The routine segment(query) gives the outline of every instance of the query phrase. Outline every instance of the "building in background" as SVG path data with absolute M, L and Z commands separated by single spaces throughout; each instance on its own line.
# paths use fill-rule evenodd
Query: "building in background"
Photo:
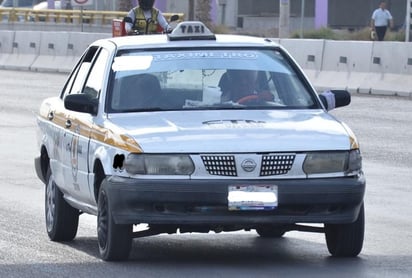
M 352 30 L 361 29 L 370 25 L 370 19 L 373 11 L 379 4 L 379 0 L 311 0 L 290 0 L 290 28 L 291 32 L 296 32 L 303 26 L 304 30 L 310 30 L 328 27 L 338 29 L 348 29 Z M 212 13 L 211 17 L 215 25 L 225 25 L 239 31 L 249 32 L 258 30 L 261 34 L 277 32 L 279 21 L 279 14 L 280 0 L 210 0 L 212 9 Z M 404 24 L 406 16 L 406 6 L 407 0 L 387 0 L 387 6 L 394 17 L 396 29 L 400 27 Z M 189 15 L 189 0 L 156 0 L 156 6 L 168 12 L 182 12 Z M 304 12 L 302 15 L 302 1 L 304 2 Z
M 293 33 L 303 29 L 304 31 L 328 27 L 336 29 L 344 29 L 355 30 L 370 26 L 370 18 L 373 10 L 377 8 L 380 0 L 289 0 L 290 4 L 290 32 Z M 236 31 L 246 33 L 252 33 L 258 35 L 272 35 L 276 36 L 278 33 L 280 0 L 210 0 L 211 12 L 210 17 L 214 25 L 224 25 Z M 165 12 L 174 13 L 184 13 L 187 19 L 198 19 L 192 14 L 200 0 L 156 0 L 155 6 Z M 387 0 L 387 6 L 394 18 L 396 28 L 400 28 L 404 24 L 406 16 L 406 6 L 407 0 Z M 127 3 L 130 5 L 137 5 L 138 0 L 102 0 L 93 0 L 91 7 L 85 7 L 86 9 L 107 10 L 118 10 L 120 3 Z M 302 14 L 302 4 L 304 4 L 304 11 Z M 63 3 L 71 0 L 62 0 L 62 5 Z
M 370 26 L 370 20 L 373 12 L 379 5 L 380 0 L 344 0 L 346 1 L 338 0 L 329 0 L 328 19 L 328 26 L 332 28 L 337 28 L 358 29 L 366 26 Z M 407 0 L 386 0 L 387 6 L 394 18 L 395 24 L 395 29 L 402 27 L 405 21 L 406 15 Z

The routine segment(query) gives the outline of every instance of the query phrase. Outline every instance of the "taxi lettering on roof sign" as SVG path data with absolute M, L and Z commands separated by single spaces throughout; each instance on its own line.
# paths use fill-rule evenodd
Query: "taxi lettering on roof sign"
M 187 22 L 183 22 L 179 23 L 169 36 L 170 41 L 171 40 L 189 40 L 193 39 L 200 40 L 215 40 L 215 36 L 202 22 L 194 21 L 189 21 Z
M 355 257 L 362 251 L 365 220 L 363 203 L 366 185 L 359 142 L 348 126 L 329 114 L 330 110 L 350 104 L 350 94 L 346 91 L 333 90 L 318 94 L 298 66 L 283 47 L 265 38 L 231 35 L 214 35 L 202 22 L 182 22 L 169 34 L 104 39 L 91 43 L 73 70 L 59 95 L 43 100 L 37 117 L 38 133 L 38 154 L 35 159 L 36 173 L 45 185 L 45 219 L 48 237 L 54 241 L 70 241 L 76 237 L 80 214 L 85 213 L 97 216 L 97 239 L 100 256 L 105 261 L 128 259 L 134 238 L 164 233 L 252 230 L 260 237 L 281 237 L 291 230 L 324 232 L 330 255 L 340 257 Z M 133 225 L 147 224 L 147 230 L 133 231 Z

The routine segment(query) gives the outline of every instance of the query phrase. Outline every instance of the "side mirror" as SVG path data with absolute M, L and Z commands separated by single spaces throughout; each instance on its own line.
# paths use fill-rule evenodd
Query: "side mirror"
M 350 104 L 351 102 L 351 96 L 349 92 L 345 90 L 329 90 L 331 91 L 326 91 L 320 94 L 319 95 L 320 99 L 325 107 L 328 111 L 332 110 L 335 108 L 346 106 Z
M 70 94 L 72 95 L 67 95 L 64 100 L 64 105 L 66 109 L 78 112 L 87 113 L 94 115 L 98 114 L 97 113 L 98 107 L 98 100 L 95 98 L 89 95 L 85 94 Z

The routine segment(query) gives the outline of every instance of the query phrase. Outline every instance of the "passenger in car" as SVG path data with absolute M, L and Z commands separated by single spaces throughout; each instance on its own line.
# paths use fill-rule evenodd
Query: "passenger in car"
M 155 108 L 159 108 L 161 101 L 162 92 L 161 88 L 160 83 L 156 76 L 149 74 L 139 74 L 141 75 L 127 77 L 122 81 L 120 99 L 120 105 L 121 109 L 128 110 L 134 110 Z

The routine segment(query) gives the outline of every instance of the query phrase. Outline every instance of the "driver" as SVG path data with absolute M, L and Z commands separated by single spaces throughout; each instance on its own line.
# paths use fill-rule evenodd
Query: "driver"
M 221 98 L 221 102 L 225 102 L 230 101 L 241 103 L 249 102 L 268 101 L 272 101 L 274 96 L 267 92 L 264 93 L 257 90 L 259 86 L 258 77 L 258 71 L 254 70 L 235 70 L 228 70 L 223 75 L 219 83 L 222 93 Z
M 163 15 L 161 11 L 154 7 L 154 0 L 138 0 L 139 5 L 130 10 L 127 16 L 131 22 L 125 20 L 125 29 L 128 34 L 132 34 L 135 30 L 140 34 L 148 34 L 155 33 L 159 32 L 159 24 L 167 33 L 172 31 L 172 29 Z

